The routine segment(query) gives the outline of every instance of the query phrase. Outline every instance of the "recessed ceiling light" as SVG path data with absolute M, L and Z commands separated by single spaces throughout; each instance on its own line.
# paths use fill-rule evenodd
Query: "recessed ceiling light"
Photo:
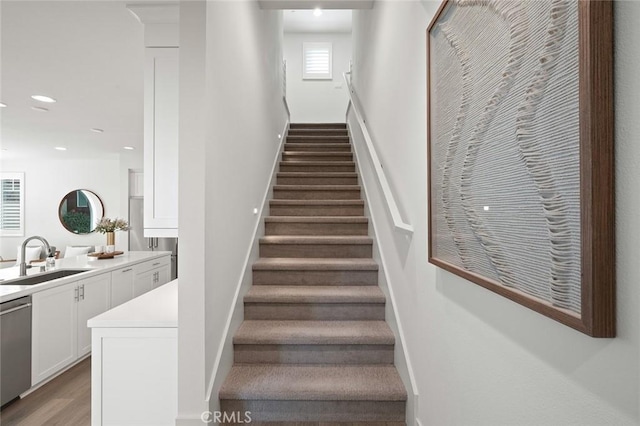
M 314 9 L 313 15 L 317 17 L 321 16 L 323 13 L 321 9 L 319 8 L 315 8 L 317 9 Z
M 62 151 L 66 151 L 68 149 L 65 147 L 55 147 L 56 150 Z
M 42 95 L 32 95 L 31 98 L 38 101 L 48 103 L 55 103 L 56 101 L 56 100 L 50 97 Z
M 92 128 L 90 129 L 92 132 L 99 133 L 103 133 L 104 131 L 103 129 L 97 128 Z
M 123 149 L 128 150 L 134 150 L 135 148 L 130 146 L 126 146 L 124 147 L 123 148 Z
M 3 107 L 7 107 L 7 105 L 5 103 L 1 102 L 0 103 L 0 107 L 5 108 Z
M 48 109 L 43 107 L 39 107 L 33 106 L 30 108 L 32 109 L 39 112 L 47 112 L 50 110 Z

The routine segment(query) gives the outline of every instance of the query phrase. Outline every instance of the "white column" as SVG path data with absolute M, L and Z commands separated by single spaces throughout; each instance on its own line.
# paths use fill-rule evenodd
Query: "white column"
M 180 68 L 179 149 L 179 204 L 180 254 L 179 266 L 181 285 L 179 289 L 178 386 L 178 419 L 176 424 L 180 426 L 192 425 L 202 426 L 201 414 L 209 408 L 206 399 L 205 340 L 205 267 L 207 260 L 205 249 L 205 166 L 206 128 L 205 93 L 206 45 L 206 1 L 199 0 L 180 2 Z

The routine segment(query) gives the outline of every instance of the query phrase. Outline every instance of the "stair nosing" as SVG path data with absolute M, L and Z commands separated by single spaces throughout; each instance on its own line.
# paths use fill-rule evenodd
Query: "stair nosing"
M 274 190 L 280 190 L 303 191 L 308 191 L 312 190 L 319 191 L 331 191 L 335 190 L 340 191 L 356 191 L 361 189 L 360 185 L 301 185 L 274 185 Z
M 327 160 L 325 161 L 280 161 L 279 164 L 282 165 L 300 165 L 323 166 L 342 166 L 351 165 L 355 166 L 355 162 L 353 160 L 349 161 L 333 161 Z M 345 153 L 348 154 L 350 153 Z
M 303 286 L 297 285 L 293 286 L 273 285 L 267 286 L 253 286 L 246 294 L 244 298 L 244 303 L 263 304 L 300 304 L 304 305 L 311 304 L 351 304 L 356 305 L 367 304 L 367 305 L 374 304 L 383 305 L 387 302 L 384 294 L 378 286 L 342 286 L 338 287 L 330 286 Z
M 290 157 L 294 158 L 299 157 L 350 157 L 354 156 L 352 152 L 338 151 L 283 151 L 283 157 Z
M 265 223 L 292 223 L 315 224 L 368 224 L 368 218 L 364 216 L 267 216 L 265 219 Z
M 350 178 L 358 176 L 357 172 L 277 172 L 277 177 L 345 177 Z
M 258 239 L 260 244 L 270 244 L 274 245 L 283 244 L 312 245 L 326 245 L 330 244 L 337 245 L 373 245 L 373 238 L 368 236 L 350 235 L 275 235 L 268 235 Z
M 299 200 L 277 199 L 270 199 L 270 205 L 285 205 L 289 206 L 302 205 L 319 205 L 342 206 L 349 206 L 351 205 L 364 206 L 364 200 Z
M 319 271 L 379 271 L 379 266 L 372 258 L 350 258 L 346 259 L 342 258 L 273 258 L 259 258 L 253 265 L 253 270 L 263 271 L 294 270 Z
M 317 143 L 311 142 L 285 142 L 285 145 L 292 145 L 310 147 L 321 147 L 325 146 L 336 147 L 341 147 L 347 146 L 351 145 L 343 142 L 315 142 Z
M 349 139 L 349 135 L 345 135 L 287 135 L 287 138 L 302 139 L 306 138 L 315 139 L 321 139 L 338 140 Z M 311 129 L 315 131 L 320 130 L 324 130 L 322 129 Z

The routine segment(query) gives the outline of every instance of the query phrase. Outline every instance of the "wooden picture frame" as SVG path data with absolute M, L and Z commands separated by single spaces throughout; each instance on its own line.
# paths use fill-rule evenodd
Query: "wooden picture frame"
M 484 173 L 485 181 L 469 172 L 469 156 L 483 149 L 476 146 L 479 124 L 462 137 L 464 125 L 459 125 L 460 114 L 467 113 L 470 122 L 476 121 L 491 105 L 484 109 L 469 107 L 464 111 L 445 108 L 447 99 L 460 98 L 460 91 L 465 105 L 464 87 L 442 83 L 443 79 L 450 78 L 455 53 L 462 69 L 459 73 L 465 78 L 476 70 L 463 68 L 468 56 L 491 50 L 493 46 L 469 46 L 467 51 L 456 50 L 447 57 L 444 48 L 461 49 L 462 40 L 452 38 L 456 31 L 474 42 L 481 39 L 465 35 L 464 18 L 474 20 L 475 15 L 459 12 L 464 7 L 490 7 L 490 2 L 483 0 L 444 0 L 427 29 L 427 81 L 428 221 L 428 259 L 431 263 L 592 337 L 615 337 L 616 327 L 615 304 L 615 223 L 613 73 L 613 2 L 597 0 L 570 0 L 566 2 L 574 11 L 564 24 L 575 27 L 578 52 L 574 68 L 578 73 L 575 91 L 578 101 L 566 106 L 575 110 L 577 125 L 561 129 L 574 135 L 577 158 L 571 157 L 567 163 L 575 162 L 576 192 L 572 202 L 579 207 L 574 226 L 579 228 L 579 235 L 573 243 L 579 250 L 559 252 L 553 244 L 559 244 L 551 224 L 548 234 L 538 233 L 540 244 L 548 244 L 552 252 L 544 257 L 557 265 L 572 256 L 576 258 L 575 268 L 579 268 L 573 290 L 575 307 L 570 309 L 522 288 L 505 279 L 501 269 L 505 264 L 493 258 L 506 238 L 490 240 L 479 225 L 484 218 L 473 223 L 475 212 L 485 213 L 464 191 L 473 194 L 474 188 L 498 194 L 494 198 L 516 199 L 515 195 L 502 185 L 501 170 Z M 521 235 L 527 234 L 522 220 L 497 212 L 492 217 L 491 228 L 509 236 L 508 228 L 516 226 Z M 517 268 L 527 269 L 526 262 L 532 262 L 532 270 L 547 268 L 547 263 L 521 256 Z M 490 33 L 505 28 L 498 24 L 485 26 L 480 30 L 499 45 L 500 35 Z M 549 275 L 531 274 L 543 284 L 552 286 L 559 281 L 552 270 Z M 565 123 L 548 120 L 537 124 L 551 133 Z M 540 192 L 541 211 L 547 216 L 547 223 L 553 220 L 552 212 L 546 209 L 544 194 Z M 494 67 L 488 71 L 502 72 L 501 79 L 511 71 L 506 68 Z M 560 0 L 541 0 L 551 8 L 561 4 Z M 548 22 L 547 32 L 538 31 L 536 37 L 554 34 Z M 518 130 L 513 124 L 514 139 L 525 133 Z M 467 150 L 451 148 L 454 139 L 459 147 L 466 146 Z M 493 277 L 482 272 L 491 268 L 496 271 Z M 465 211 L 459 214 L 453 199 Z M 522 247 L 534 243 L 523 238 Z M 511 126 L 508 120 L 498 122 L 502 126 Z M 514 238 L 509 247 L 517 247 L 518 241 Z M 474 77 L 488 78 L 486 71 Z M 497 183 L 493 187 L 488 184 L 494 177 Z M 549 12 L 549 21 L 557 16 Z M 535 31 L 535 25 L 523 29 Z M 513 144 L 523 149 L 519 140 Z M 540 252 L 531 250 L 532 258 Z M 507 14 L 496 13 L 504 20 Z M 513 1 L 502 4 L 518 5 Z M 466 152 L 465 158 L 456 157 Z

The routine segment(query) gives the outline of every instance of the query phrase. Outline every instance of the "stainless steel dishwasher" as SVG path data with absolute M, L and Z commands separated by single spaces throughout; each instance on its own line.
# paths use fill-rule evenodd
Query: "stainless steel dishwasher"
M 22 393 L 30 388 L 31 384 L 31 296 L 27 296 L 0 304 L 0 406 L 4 405 L 17 397 Z

